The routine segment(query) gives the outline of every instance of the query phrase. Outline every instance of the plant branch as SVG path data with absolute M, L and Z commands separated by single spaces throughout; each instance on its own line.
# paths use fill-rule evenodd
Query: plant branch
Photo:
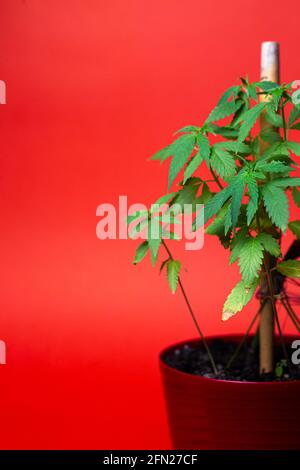
M 300 321 L 292 307 L 287 297 L 286 297 L 283 299 L 282 297 L 281 302 L 285 308 L 295 326 L 299 333 L 300 331 Z
M 268 295 L 266 298 L 267 302 L 261 312 L 261 315 L 259 327 L 260 349 L 260 370 L 261 374 L 266 373 L 272 373 L 274 366 L 274 322 L 276 309 L 271 276 L 269 263 L 270 264 L 271 260 L 265 252 L 263 256 L 263 261 L 265 269 L 264 273 L 267 279 Z M 257 226 L 257 233 L 262 232 L 258 212 L 256 216 Z M 261 279 L 261 285 L 265 284 L 265 278 L 263 282 Z
M 251 321 L 243 337 L 232 356 L 227 363 L 225 367 L 225 369 L 229 369 L 237 357 L 248 336 L 262 309 L 266 302 L 266 299 L 264 299 L 259 309 L 256 314 Z
M 289 307 L 282 298 L 281 301 L 281 302 L 285 309 L 288 315 L 295 327 L 298 332 L 299 334 L 300 332 L 300 326 L 297 322 L 289 308 Z
M 292 373 L 291 369 L 290 362 L 283 335 L 277 311 L 277 308 L 275 314 L 275 319 L 276 323 L 280 338 L 282 350 L 283 350 L 283 353 L 288 365 L 290 372 L 291 373 Z
M 178 279 L 178 283 L 188 309 L 196 328 L 201 339 L 204 347 L 208 355 L 214 374 L 218 375 L 218 370 L 217 370 L 215 362 L 208 345 L 203 334 L 190 303 L 180 277 L 179 275 Z M 164 247 L 168 255 L 171 260 L 175 260 L 174 259 L 171 252 L 166 243 L 162 238 L 162 244 Z
M 288 298 L 288 296 L 285 297 L 285 302 L 286 302 L 294 317 L 300 326 L 300 320 L 297 315 L 293 308 L 292 307 L 290 302 Z
M 286 279 L 295 285 L 298 285 L 296 286 L 300 287 L 300 282 L 294 279 L 290 278 Z
M 264 257 L 264 265 L 270 296 L 273 313 L 277 327 L 284 356 L 287 361 L 288 365 L 289 363 L 289 359 L 286 347 L 281 328 L 280 324 L 276 307 L 272 277 L 268 264 L 267 265 L 266 261 Z
M 223 187 L 214 171 L 211 166 L 212 165 L 209 165 L 209 169 L 212 176 L 215 182 L 222 191 Z
M 288 140 L 287 135 L 287 126 L 286 122 L 285 113 L 284 105 L 282 103 L 281 107 L 282 115 L 283 124 L 284 140 L 286 141 Z

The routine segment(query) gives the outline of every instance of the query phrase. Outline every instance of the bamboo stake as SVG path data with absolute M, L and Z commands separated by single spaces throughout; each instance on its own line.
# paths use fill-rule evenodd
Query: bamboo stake
M 261 312 L 259 332 L 260 356 L 260 373 L 269 373 L 273 371 L 274 363 L 274 313 L 271 299 L 267 299 L 263 307 Z M 279 83 L 279 44 L 275 42 L 263 42 L 261 50 L 261 80 L 267 80 Z M 263 112 L 260 122 L 261 129 L 267 129 L 272 127 L 267 121 L 264 113 Z M 268 270 L 272 267 L 272 260 L 270 256 L 265 256 L 265 264 Z M 263 153 L 268 144 L 260 140 L 260 149 Z M 260 95 L 262 101 L 266 100 L 265 95 Z M 270 291 L 268 295 L 272 295 Z

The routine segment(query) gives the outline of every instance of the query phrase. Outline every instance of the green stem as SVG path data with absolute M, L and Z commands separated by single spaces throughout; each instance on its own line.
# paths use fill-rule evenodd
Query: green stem
M 285 359 L 286 359 L 289 366 L 290 368 L 289 358 L 286 347 L 281 328 L 279 320 L 275 302 L 274 297 L 274 293 L 272 277 L 271 273 L 264 257 L 264 265 L 270 296 L 273 313 L 277 327 L 280 339 L 282 349 Z
M 236 158 L 242 161 L 244 164 L 249 165 L 249 162 L 243 157 L 241 155 L 235 154 Z
M 282 297 L 281 301 L 286 310 L 295 326 L 298 332 L 300 332 L 300 321 L 296 314 L 291 306 L 287 297 L 286 296 L 284 300 Z
M 212 176 L 215 182 L 222 191 L 223 187 L 214 171 L 213 170 L 211 166 L 212 165 L 209 165 L 209 169 Z
M 208 345 L 203 334 L 190 303 L 180 277 L 180 275 L 178 279 L 178 284 L 179 286 L 190 314 L 201 339 L 204 347 L 208 355 L 214 374 L 217 375 L 218 373 L 215 362 Z M 162 238 L 162 244 L 164 247 L 168 255 L 171 260 L 175 260 L 174 259 L 171 252 L 166 243 Z
M 299 334 L 300 332 L 300 327 L 297 322 L 293 316 L 286 303 L 282 300 L 281 301 L 281 302 L 285 309 L 288 315 L 295 327 L 298 332 Z
M 289 365 L 289 360 L 281 328 L 277 312 L 273 285 L 272 276 L 269 266 L 266 260 L 265 255 L 263 259 L 264 266 L 268 287 L 271 303 L 273 314 L 277 327 L 284 356 L 288 363 Z M 259 216 L 257 213 L 256 218 L 257 222 L 258 232 L 261 232 L 261 228 L 260 223 Z
M 288 139 L 287 130 L 287 126 L 286 122 L 285 113 L 284 105 L 281 106 L 282 116 L 283 124 L 284 140 L 287 141 Z
M 284 356 L 287 361 L 288 366 L 291 373 L 291 370 L 289 358 L 286 346 L 281 328 L 279 319 L 278 314 L 276 309 L 275 318 L 275 319 L 281 342 L 281 346 L 283 351 Z
M 230 359 L 227 363 L 225 367 L 225 369 L 229 369 L 237 357 L 249 334 L 262 309 L 266 301 L 264 299 L 258 311 L 251 321 L 249 326 L 246 331 L 242 339 L 238 345 L 235 351 Z

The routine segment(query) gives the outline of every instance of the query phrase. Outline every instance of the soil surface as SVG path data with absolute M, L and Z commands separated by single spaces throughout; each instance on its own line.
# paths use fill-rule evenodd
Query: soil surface
M 210 349 L 215 361 L 218 372 L 217 376 L 213 371 L 208 356 L 201 343 L 188 343 L 165 353 L 163 357 L 164 362 L 171 367 L 183 372 L 195 375 L 224 380 L 243 381 L 281 381 L 300 380 L 300 365 L 293 365 L 290 361 L 294 350 L 288 342 L 286 345 L 289 361 L 285 361 L 282 349 L 279 345 L 276 347 L 275 356 L 276 372 L 273 374 L 265 374 L 261 376 L 259 372 L 257 347 L 252 339 L 240 349 L 240 353 L 228 368 L 228 363 L 237 349 L 238 343 L 229 342 L 219 339 L 210 342 Z

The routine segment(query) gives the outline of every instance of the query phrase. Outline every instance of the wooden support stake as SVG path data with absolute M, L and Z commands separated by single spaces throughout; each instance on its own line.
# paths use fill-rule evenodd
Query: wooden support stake
M 269 373 L 273 371 L 274 365 L 274 316 L 271 299 L 267 299 L 262 309 L 261 314 L 259 332 L 260 354 L 260 373 Z M 263 42 L 261 50 L 261 80 L 266 80 L 278 83 L 280 78 L 279 75 L 280 66 L 279 61 L 279 44 L 276 42 Z M 270 123 L 266 120 L 265 114 L 263 113 L 260 120 L 261 129 L 267 129 L 272 127 Z M 272 267 L 274 261 L 269 255 L 264 260 L 269 269 Z M 262 154 L 268 145 L 267 143 L 261 140 L 260 143 L 260 148 Z M 261 100 L 263 101 L 267 99 L 264 95 L 261 95 Z M 265 278 L 262 282 L 266 283 Z

